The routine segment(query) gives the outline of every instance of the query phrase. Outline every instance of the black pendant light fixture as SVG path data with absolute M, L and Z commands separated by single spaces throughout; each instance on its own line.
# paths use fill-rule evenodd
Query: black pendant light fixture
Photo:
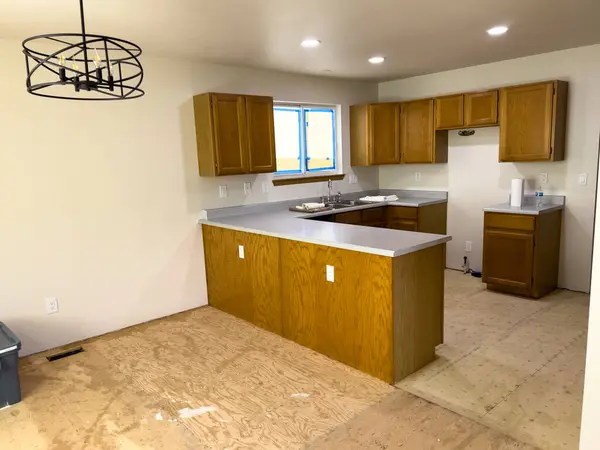
M 81 33 L 59 33 L 34 36 L 23 41 L 23 51 L 25 55 L 27 72 L 26 85 L 27 91 L 34 95 L 61 99 L 80 100 L 122 100 L 138 98 L 144 95 L 144 91 L 140 88 L 143 78 L 143 68 L 139 60 L 142 50 L 138 45 L 122 39 L 99 35 L 86 34 L 83 1 L 79 0 L 81 24 Z

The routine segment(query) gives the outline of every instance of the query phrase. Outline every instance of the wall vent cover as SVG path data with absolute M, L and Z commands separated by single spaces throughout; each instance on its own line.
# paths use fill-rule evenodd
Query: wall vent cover
M 84 352 L 84 351 L 83 347 L 77 347 L 79 348 L 72 349 L 47 357 L 47 360 L 51 362 L 65 358 L 71 356 Z

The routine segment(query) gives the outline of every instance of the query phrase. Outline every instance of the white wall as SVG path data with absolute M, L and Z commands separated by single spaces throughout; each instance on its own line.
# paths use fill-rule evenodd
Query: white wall
M 473 252 L 470 256 L 473 268 L 481 269 L 483 207 L 507 200 L 511 178 L 521 177 L 532 180 L 529 185 L 530 189 L 535 190 L 535 180 L 543 171 L 549 174 L 549 183 L 543 187 L 545 194 L 566 194 L 566 209 L 563 224 L 559 285 L 572 290 L 589 291 L 591 255 L 600 121 L 600 45 L 595 45 L 406 79 L 379 84 L 379 101 L 404 100 L 545 80 L 558 79 L 569 81 L 567 152 L 565 161 L 553 163 L 497 163 L 499 128 L 478 129 L 473 137 L 459 137 L 455 131 L 450 133 L 449 163 L 444 165 L 391 166 L 380 168 L 379 177 L 380 188 L 448 189 L 449 193 L 448 220 L 448 233 L 454 237 L 448 246 L 447 262 L 450 267 L 460 268 L 466 240 L 473 241 Z M 588 186 L 579 186 L 578 173 L 588 173 Z M 415 171 L 422 172 L 422 179 L 417 184 L 414 177 Z
M 43 350 L 205 304 L 206 293 L 201 235 L 195 221 L 203 208 L 317 195 L 323 192 L 323 185 L 307 185 L 273 188 L 265 195 L 260 187 L 268 175 L 211 179 L 198 177 L 191 96 L 204 91 L 219 91 L 275 95 L 275 99 L 342 104 L 344 130 L 342 138 L 344 166 L 349 165 L 348 104 L 376 100 L 376 85 L 237 68 L 144 57 L 146 96 L 138 100 L 105 103 L 64 101 L 35 97 L 24 92 L 25 69 L 19 41 L 0 40 L 2 79 L 0 86 L 0 204 L 2 209 L 0 235 L 0 318 L 19 335 L 24 345 L 22 355 Z M 377 187 L 377 168 L 369 168 L 357 172 L 360 184 L 349 186 L 345 180 L 334 186 L 344 192 Z M 60 301 L 60 314 L 47 316 L 43 298 L 57 296 Z M 223 201 L 218 200 L 218 184 L 227 182 L 231 196 Z M 258 183 L 251 197 L 243 196 L 243 181 Z

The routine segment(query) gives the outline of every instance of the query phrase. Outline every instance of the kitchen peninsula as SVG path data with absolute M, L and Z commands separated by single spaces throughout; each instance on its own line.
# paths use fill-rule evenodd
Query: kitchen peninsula
M 443 342 L 443 327 L 445 244 L 451 236 L 306 219 L 327 215 L 379 210 L 394 217 L 393 208 L 402 208 L 418 222 L 419 210 L 435 205 L 442 208 L 445 228 L 446 193 L 405 191 L 397 201 L 351 206 L 323 213 L 307 214 L 289 211 L 289 207 L 303 200 L 204 211 L 202 225 L 209 301 L 210 305 L 388 382 L 395 383 L 435 359 L 435 346 Z

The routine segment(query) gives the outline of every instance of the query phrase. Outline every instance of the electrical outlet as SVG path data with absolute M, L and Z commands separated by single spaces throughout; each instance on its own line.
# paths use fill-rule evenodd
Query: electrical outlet
M 465 244 L 465 251 L 468 252 L 472 252 L 472 241 L 466 241 Z
M 249 195 L 251 192 L 251 183 L 249 182 L 244 182 L 244 193 L 245 195 Z
M 334 266 L 327 265 L 326 268 L 326 277 L 327 281 L 332 282 L 334 282 Z
M 227 185 L 220 185 L 219 188 L 219 197 L 222 198 L 226 198 L 228 195 L 227 189 Z
M 356 184 L 358 180 L 356 175 L 352 174 L 350 174 L 349 177 L 349 184 Z
M 269 192 L 269 186 L 268 182 L 263 182 L 262 185 L 262 192 L 266 194 L 267 193 Z
M 587 174 L 585 173 L 578 175 L 578 184 L 583 186 L 587 185 Z
M 59 312 L 59 307 L 58 298 L 47 298 L 45 299 L 46 305 L 46 310 L 47 314 L 54 314 Z
M 415 172 L 415 180 L 416 182 L 420 182 L 421 180 L 421 174 L 422 176 L 421 172 Z
M 548 173 L 540 173 L 540 184 L 547 184 L 548 182 Z
M 240 245 L 239 246 L 239 257 L 240 259 L 244 259 L 245 255 L 244 248 L 244 246 Z

